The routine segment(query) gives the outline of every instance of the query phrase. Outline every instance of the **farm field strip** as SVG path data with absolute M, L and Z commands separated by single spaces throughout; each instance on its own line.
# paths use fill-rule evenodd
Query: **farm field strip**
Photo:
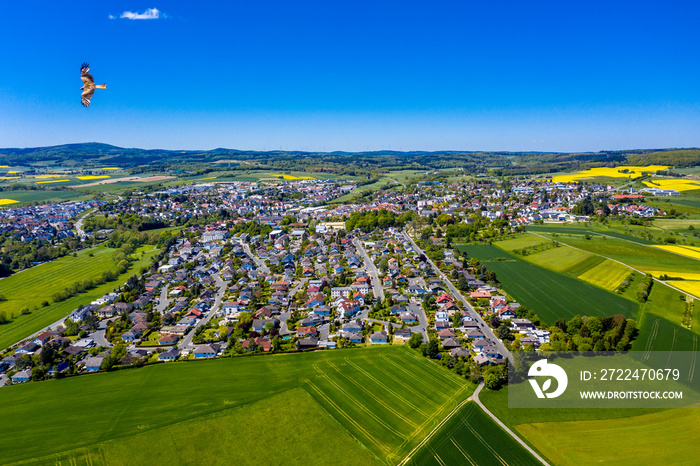
M 600 316 L 622 314 L 628 317 L 635 317 L 638 307 L 637 303 L 585 282 L 538 266 L 511 255 L 495 246 L 483 245 L 459 245 L 459 250 L 466 250 L 469 256 L 473 256 L 484 262 L 487 267 L 495 272 L 498 279 L 506 291 L 518 301 L 534 311 L 545 322 L 551 324 L 559 318 L 570 318 L 576 315 L 593 315 Z
M 66 257 L 22 271 L 0 280 L 0 292 L 6 296 L 7 301 L 0 303 L 0 311 L 5 311 L 10 318 L 13 313 L 15 317 L 11 323 L 0 326 L 0 348 L 5 348 L 70 314 L 73 310 L 98 298 L 110 291 L 141 267 L 149 265 L 152 257 L 159 251 L 152 246 L 145 246 L 138 249 L 135 254 L 144 253 L 143 257 L 133 262 L 129 270 L 112 282 L 104 284 L 60 302 L 52 302 L 52 294 L 77 281 L 95 277 L 107 270 L 114 270 L 115 266 L 110 256 L 115 250 L 102 246 L 78 252 L 78 257 Z M 30 314 L 21 316 L 19 310 L 26 305 L 30 310 Z M 49 306 L 41 307 L 43 300 L 50 301 Z M 95 257 L 88 257 L 91 252 Z
M 621 284 L 623 280 L 633 272 L 630 268 L 622 264 L 607 259 L 577 277 L 578 278 L 613 292 Z
M 573 465 L 602 463 L 635 465 L 648 463 L 649 459 L 653 457 L 656 464 L 674 464 L 684 458 L 693 462 L 697 455 L 698 409 L 685 408 L 625 418 L 598 420 L 547 422 L 518 425 L 517 430 L 556 464 L 565 465 Z
M 413 455 L 408 464 L 414 465 L 435 464 L 446 464 L 497 465 L 501 466 L 512 465 L 539 465 L 540 463 L 515 440 L 503 430 L 473 402 L 469 402 L 460 408 L 458 413 L 450 419 Z
M 204 432 L 212 428 L 211 424 L 201 423 L 202 416 L 233 415 L 242 407 L 251 406 L 258 410 L 284 393 L 306 396 L 319 404 L 314 410 L 327 413 L 312 421 L 326 427 L 328 421 L 353 437 L 357 448 L 389 462 L 396 462 L 448 413 L 469 395 L 474 386 L 434 363 L 413 357 L 413 350 L 400 346 L 379 347 L 306 353 L 161 364 L 134 370 L 78 376 L 54 381 L 7 387 L 0 391 L 0 403 L 6 407 L 0 420 L 0 430 L 14 432 L 13 436 L 0 437 L 0 450 L 12 453 L 3 457 L 4 462 L 24 461 L 55 455 L 57 460 L 91 456 L 99 461 L 100 454 L 112 459 L 117 445 L 103 443 L 115 441 L 127 459 L 144 450 L 132 450 L 131 437 L 142 447 L 151 441 L 159 456 L 165 454 L 172 443 L 171 427 L 184 435 L 205 440 Z M 290 426 L 285 438 L 299 436 L 298 443 L 317 445 L 319 441 L 330 442 L 329 438 L 304 438 L 305 429 L 296 429 Z M 276 405 L 269 409 L 283 419 L 290 408 L 298 405 L 286 396 L 285 407 Z M 432 404 L 423 404 L 407 386 L 421 393 L 433 393 Z M 90 413 L 104 412 L 98 420 L 91 420 L 92 428 L 86 434 L 84 427 Z M 227 425 L 251 425 L 242 417 L 232 417 Z M 435 389 L 435 381 L 451 380 L 450 389 Z M 376 371 L 363 364 L 369 360 L 383 372 Z M 403 400 L 408 400 L 421 409 L 408 409 Z M 348 361 L 362 368 L 371 378 L 354 369 Z M 387 383 L 386 373 L 402 384 Z M 396 369 L 389 361 L 399 364 L 406 372 Z M 49 420 L 62 418 L 60 427 Z M 177 396 L 173 396 L 172 387 L 177 385 Z M 296 422 L 311 422 L 307 417 Z

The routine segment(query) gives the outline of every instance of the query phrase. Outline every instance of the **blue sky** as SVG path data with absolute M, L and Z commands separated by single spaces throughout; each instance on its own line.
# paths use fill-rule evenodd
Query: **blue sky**
M 62 2 L 5 2 L 0 20 L 0 147 L 24 147 L 95 141 L 130 147 L 181 149 L 210 149 L 218 147 L 266 150 L 530 150 L 569 151 L 700 146 L 700 33 L 696 25 L 700 6 L 697 1 L 659 2 L 479 1 L 412 2 L 408 1 L 228 1 L 224 2 L 157 0 Z M 87 60 L 97 83 L 108 82 L 107 91 L 97 90 L 89 109 L 80 106 L 79 66 Z

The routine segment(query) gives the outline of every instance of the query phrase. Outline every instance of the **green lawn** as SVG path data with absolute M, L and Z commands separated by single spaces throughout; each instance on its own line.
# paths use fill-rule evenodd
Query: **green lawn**
M 558 272 L 570 268 L 592 256 L 588 253 L 563 246 L 556 247 L 529 255 L 522 257 L 526 260 L 542 267 L 553 270 Z M 497 243 L 498 247 L 501 245 Z
M 473 402 L 468 402 L 454 416 L 437 431 L 434 435 L 412 458 L 408 464 L 417 465 L 457 465 L 461 464 L 484 465 L 532 465 L 541 464 Z
M 530 263 L 518 258 L 495 246 L 489 245 L 460 245 L 456 247 L 460 252 L 465 249 L 469 256 L 477 258 L 493 271 L 504 288 L 514 299 L 531 309 L 546 323 L 552 324 L 559 318 L 569 319 L 575 315 L 608 316 L 619 314 L 632 317 L 636 315 L 638 304 L 603 289 Z
M 67 315 L 75 309 L 92 301 L 119 286 L 130 276 L 137 272 L 140 267 L 149 265 L 153 257 L 158 251 L 152 246 L 145 246 L 137 249 L 137 257 L 141 256 L 140 252 L 144 252 L 143 257 L 135 261 L 127 272 L 118 277 L 114 282 L 104 284 L 59 303 L 52 302 L 52 294 L 77 281 L 97 277 L 105 271 L 116 269 L 111 257 L 116 250 L 102 245 L 77 252 L 77 257 L 66 256 L 51 262 L 34 267 L 0 280 L 0 291 L 8 300 L 0 304 L 0 311 L 5 311 L 9 319 L 13 313 L 15 317 L 10 323 L 0 326 L 0 349 L 9 346 Z M 20 309 L 26 306 L 32 312 L 28 315 L 20 315 Z M 50 301 L 50 306 L 40 307 L 43 300 Z
M 474 386 L 402 345 L 370 348 L 162 364 L 138 369 L 80 376 L 61 380 L 7 387 L 0 390 L 0 403 L 3 407 L 0 430 L 13 434 L 0 436 L 3 464 L 31 460 L 37 463 L 86 463 L 90 459 L 103 463 L 132 464 L 148 461 L 158 465 L 166 462 L 223 463 L 323 463 L 352 462 L 363 464 L 376 460 L 395 464 L 409 452 L 451 411 L 473 391 Z M 315 447 L 317 453 L 298 458 Z M 182 458 L 190 452 L 198 457 Z

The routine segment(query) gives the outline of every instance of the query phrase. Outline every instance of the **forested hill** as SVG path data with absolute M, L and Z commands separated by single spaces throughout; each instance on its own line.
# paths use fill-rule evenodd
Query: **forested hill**
M 50 162 L 67 166 L 80 166 L 87 163 L 118 165 L 122 167 L 153 166 L 196 162 L 207 163 L 225 160 L 248 162 L 263 168 L 294 169 L 324 169 L 335 172 L 334 167 L 388 170 L 398 168 L 434 169 L 447 168 L 459 168 L 472 172 L 492 170 L 499 174 L 522 174 L 560 171 L 564 169 L 594 166 L 604 164 L 664 164 L 678 167 L 700 165 L 700 149 L 660 149 L 574 153 L 443 151 L 432 152 L 422 151 L 401 152 L 393 151 L 355 152 L 248 151 L 222 148 L 205 151 L 190 150 L 186 151 L 174 150 L 126 148 L 94 142 L 32 148 L 12 148 L 0 149 L 0 165 L 27 165 Z

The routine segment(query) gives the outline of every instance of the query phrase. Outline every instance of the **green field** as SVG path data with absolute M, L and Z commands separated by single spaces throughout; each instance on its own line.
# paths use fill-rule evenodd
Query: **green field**
M 685 302 L 678 299 L 681 293 L 666 286 L 656 283 L 653 287 L 648 301 L 642 306 L 638 323 L 639 337 L 633 342 L 632 349 L 642 351 L 698 351 L 698 335 L 700 335 L 700 313 L 698 308 L 700 304 L 696 299 L 691 329 L 681 326 L 681 320 L 685 307 Z
M 629 267 L 614 261 L 607 259 L 596 265 L 580 275 L 578 278 L 611 291 L 616 290 L 623 280 L 633 272 Z
M 462 407 L 457 413 L 437 431 L 429 441 L 418 450 L 407 464 L 418 465 L 456 465 L 460 464 L 483 465 L 527 465 L 540 464 L 536 459 L 498 425 L 472 401 Z
M 218 464 L 236 462 L 269 464 L 273 462 L 366 464 L 375 460 L 395 464 L 415 447 L 440 421 L 473 391 L 474 386 L 402 345 L 381 347 L 161 364 L 140 369 L 73 377 L 61 380 L 7 387 L 0 390 L 0 403 L 3 407 L 0 430 L 13 434 L 0 436 L 3 463 L 17 462 L 75 464 L 109 463 L 128 464 L 151 462 L 155 464 L 176 463 Z M 181 452 L 197 455 L 183 460 Z M 315 449 L 305 457 L 297 456 Z
M 563 246 L 560 246 L 525 256 L 524 259 L 542 267 L 553 270 L 557 272 L 568 269 L 585 260 L 592 256 L 588 253 Z
M 563 465 L 606 464 L 632 465 L 647 464 L 697 464 L 697 458 L 700 415 L 696 409 L 688 408 L 667 411 L 628 418 L 580 421 L 533 423 L 518 426 L 517 430 L 550 459 L 554 464 Z
M 70 190 L 9 190 L 0 192 L 0 198 L 5 199 L 12 199 L 20 202 L 20 204 L 11 204 L 5 207 L 10 208 L 19 207 L 30 202 L 45 203 L 58 203 L 68 201 L 79 201 L 92 199 L 93 195 L 87 195 Z
M 497 278 L 504 288 L 513 298 L 533 311 L 546 323 L 552 324 L 559 318 L 569 319 L 575 315 L 608 316 L 619 314 L 632 317 L 636 315 L 638 304 L 600 288 L 581 281 L 532 264 L 516 257 L 493 245 L 460 245 L 456 247 L 460 252 L 466 250 L 469 256 L 477 258 L 496 273 Z
M 556 237 L 552 237 L 550 233 L 541 233 L 546 237 L 588 252 L 616 260 L 643 271 L 662 270 L 700 273 L 700 261 L 668 252 L 661 249 L 614 237 L 608 236 L 604 239 L 601 235 L 591 236 L 591 239 L 587 239 L 582 235 L 571 232 L 570 234 L 560 234 Z
M 143 252 L 143 257 L 133 262 L 129 270 L 120 276 L 113 282 L 104 284 L 58 303 L 51 302 L 51 296 L 74 282 L 96 277 L 108 270 L 114 270 L 115 266 L 111 257 L 116 250 L 103 245 L 79 251 L 77 257 L 67 256 L 20 272 L 0 280 L 0 293 L 6 297 L 7 301 L 0 303 L 0 311 L 5 311 L 9 319 L 14 314 L 15 318 L 10 323 L 0 326 L 0 348 L 4 348 L 24 338 L 66 316 L 73 310 L 94 300 L 122 284 L 124 280 L 135 273 L 140 267 L 149 265 L 153 257 L 158 251 L 152 246 L 145 246 L 138 249 L 136 253 L 139 258 Z M 27 306 L 32 313 L 20 316 L 20 308 Z M 43 300 L 50 301 L 50 306 L 40 307 Z
M 552 464 L 573 465 L 596 464 L 690 464 L 696 462 L 698 424 L 700 420 L 700 411 L 689 408 L 673 410 L 643 409 L 599 409 L 589 408 L 567 409 L 508 409 L 508 389 L 496 391 L 482 390 L 480 398 L 490 411 L 512 429 L 516 430 L 527 442 L 546 456 Z

